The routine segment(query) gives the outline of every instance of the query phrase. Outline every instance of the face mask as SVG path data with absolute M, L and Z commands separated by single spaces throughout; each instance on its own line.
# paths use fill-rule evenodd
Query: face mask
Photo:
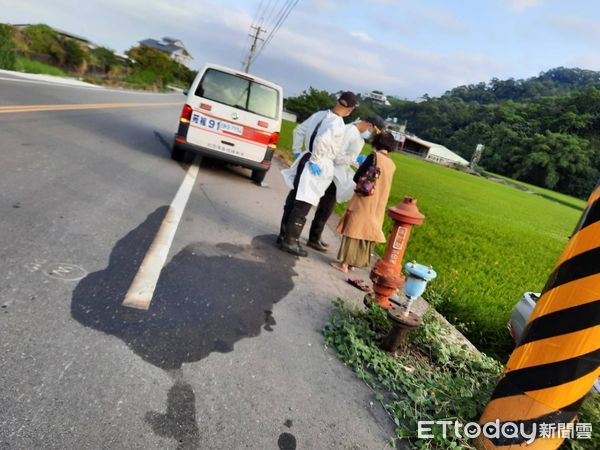
M 366 140 L 370 139 L 372 137 L 373 133 L 372 131 L 367 130 L 360 133 L 360 134 L 363 139 Z

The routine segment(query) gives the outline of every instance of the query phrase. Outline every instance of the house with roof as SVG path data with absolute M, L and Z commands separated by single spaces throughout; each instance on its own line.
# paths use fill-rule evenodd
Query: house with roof
M 161 41 L 153 39 L 146 39 L 138 42 L 141 46 L 155 49 L 168 54 L 172 59 L 188 67 L 190 67 L 193 58 L 187 50 L 181 40 L 169 37 L 163 37 Z
M 443 145 L 431 142 L 421 139 L 416 136 L 392 131 L 392 133 L 399 144 L 397 150 L 435 163 L 443 165 L 453 165 L 468 166 L 469 162 Z
M 59 35 L 65 38 L 70 39 L 86 46 L 92 49 L 98 47 L 92 42 L 88 39 L 84 37 L 71 32 L 59 29 L 54 27 L 49 27 L 53 30 Z M 18 29 L 23 29 L 36 24 L 24 23 L 18 24 L 11 25 Z

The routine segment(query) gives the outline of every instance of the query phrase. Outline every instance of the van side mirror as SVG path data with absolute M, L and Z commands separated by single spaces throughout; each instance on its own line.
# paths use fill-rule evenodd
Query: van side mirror
M 189 92 L 189 88 L 187 88 L 183 90 L 183 95 L 186 95 L 187 96 Z

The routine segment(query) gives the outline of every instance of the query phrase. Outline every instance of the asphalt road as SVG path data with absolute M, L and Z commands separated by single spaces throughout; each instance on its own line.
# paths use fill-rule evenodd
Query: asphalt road
M 311 251 L 308 259 L 296 259 L 275 249 L 274 242 L 286 190 L 276 165 L 266 178 L 267 188 L 251 184 L 249 171 L 203 162 L 158 283 L 150 309 L 144 312 L 120 306 L 188 168 L 169 159 L 169 148 L 183 101 L 183 95 L 130 93 L 24 81 L 4 73 L 0 82 L 0 108 L 17 105 L 114 104 L 146 103 L 132 108 L 10 112 L 0 111 L 0 438 L 0 448 L 20 449 L 43 448 L 80 449 L 247 448 L 266 449 L 385 448 L 394 428 L 369 389 L 325 347 L 319 330 L 328 316 L 331 299 L 341 296 L 360 303 L 361 295 L 326 265 L 336 250 L 325 256 Z M 325 236 L 335 249 L 338 241 L 330 229 Z

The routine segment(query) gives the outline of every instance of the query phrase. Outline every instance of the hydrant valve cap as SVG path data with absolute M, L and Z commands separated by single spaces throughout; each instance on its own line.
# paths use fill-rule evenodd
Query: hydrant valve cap
M 421 214 L 416 204 L 416 200 L 405 197 L 403 202 L 388 209 L 388 213 L 391 218 L 400 222 L 414 225 L 418 225 L 424 222 L 425 216 Z
M 436 278 L 437 274 L 431 266 L 427 266 L 420 264 L 412 262 L 405 265 L 405 270 L 412 276 L 416 278 L 421 279 L 425 281 L 429 281 Z

